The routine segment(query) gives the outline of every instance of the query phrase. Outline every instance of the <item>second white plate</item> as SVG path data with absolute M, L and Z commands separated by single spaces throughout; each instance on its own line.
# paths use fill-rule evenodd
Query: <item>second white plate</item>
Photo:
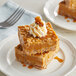
M 43 10 L 46 17 L 55 24 L 55 25 L 68 30 L 75 31 L 76 31 L 76 23 L 74 23 L 72 19 L 67 19 L 71 21 L 69 22 L 67 22 L 65 18 L 63 17 L 65 16 L 61 16 L 57 14 L 59 2 L 63 1 L 61 0 L 48 0 L 45 4 L 44 9 Z

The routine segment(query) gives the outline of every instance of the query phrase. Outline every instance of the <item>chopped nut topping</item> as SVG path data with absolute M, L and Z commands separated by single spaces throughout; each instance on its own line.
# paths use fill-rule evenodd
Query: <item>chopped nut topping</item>
M 35 18 L 35 23 L 39 25 L 39 26 L 43 26 L 45 24 L 40 20 L 42 19 L 38 16 L 36 17 Z

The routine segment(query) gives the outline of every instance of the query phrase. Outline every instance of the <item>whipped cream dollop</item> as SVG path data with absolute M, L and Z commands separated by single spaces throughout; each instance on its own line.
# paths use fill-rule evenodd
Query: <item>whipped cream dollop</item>
M 41 19 L 38 15 L 35 19 L 35 22 L 30 25 L 30 32 L 29 30 L 30 34 L 31 34 L 35 37 L 45 37 L 43 36 L 47 35 L 46 23 L 43 21 Z

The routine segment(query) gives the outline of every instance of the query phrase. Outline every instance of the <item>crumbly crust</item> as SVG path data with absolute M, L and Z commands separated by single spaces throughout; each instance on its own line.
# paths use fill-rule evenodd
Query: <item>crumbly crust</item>
M 20 44 L 21 44 L 23 48 L 24 54 L 29 54 L 29 55 L 33 54 L 46 52 L 50 51 L 54 51 L 55 50 L 57 45 L 59 41 L 59 39 L 56 34 L 51 25 L 49 22 L 46 23 L 47 27 L 46 25 L 47 31 L 47 35 L 46 36 L 41 38 L 37 37 L 33 37 L 29 32 L 30 28 L 28 27 L 31 27 L 27 25 L 23 26 L 19 26 L 18 29 L 18 34 L 20 42 Z

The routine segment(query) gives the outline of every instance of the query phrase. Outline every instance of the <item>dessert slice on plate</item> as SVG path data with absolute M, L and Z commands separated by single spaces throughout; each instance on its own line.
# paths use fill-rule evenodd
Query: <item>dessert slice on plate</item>
M 56 49 L 57 44 L 59 44 L 59 39 L 56 34 L 51 25 L 49 22 L 45 23 L 44 21 L 41 21 L 40 17 L 36 17 L 35 20 L 36 21 L 29 26 L 27 25 L 23 26 L 19 26 L 18 29 L 18 33 L 21 46 L 22 45 L 24 53 L 27 54 L 31 54 L 29 55 L 39 53 L 44 53 L 46 50 L 46 52 L 53 51 Z
M 59 44 L 57 48 L 56 46 L 56 50 L 48 52 L 44 52 L 43 54 L 38 54 L 38 53 L 34 55 L 28 55 L 23 53 L 23 50 L 21 45 L 20 44 L 16 46 L 15 49 L 15 55 L 17 60 L 22 63 L 25 64 L 33 65 L 34 67 L 39 69 L 43 69 L 47 68 L 47 66 L 53 58 L 55 54 L 59 51 Z
M 66 16 L 70 18 L 76 19 L 76 0 L 65 0 L 59 3 L 59 5 L 58 14 L 64 16 Z
M 59 50 L 59 39 L 52 27 L 50 23 L 48 22 L 46 23 L 43 21 L 41 19 L 38 15 L 35 19 L 35 22 L 33 23 L 29 26 L 27 25 L 23 26 L 19 26 L 18 28 L 18 32 L 20 44 L 15 47 L 15 55 L 17 60 L 25 64 L 29 64 L 34 66 L 35 67 L 39 69 L 43 69 L 47 67 L 48 63 L 52 60 L 56 52 L 57 53 Z

